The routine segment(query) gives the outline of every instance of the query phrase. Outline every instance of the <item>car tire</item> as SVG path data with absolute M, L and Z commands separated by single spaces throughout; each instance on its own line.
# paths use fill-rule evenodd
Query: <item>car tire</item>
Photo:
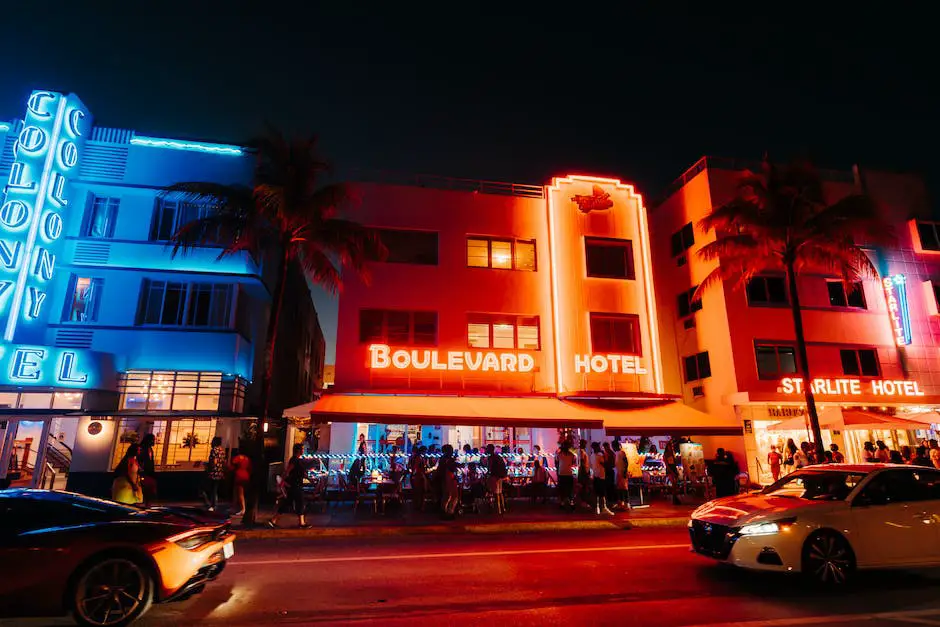
M 852 577 L 855 571 L 856 565 L 854 553 L 848 541 L 841 535 L 833 532 L 821 531 L 809 536 L 804 545 L 802 559 L 802 573 L 814 583 L 826 586 L 838 586 L 845 585 Z
M 98 557 L 82 566 L 76 574 L 69 592 L 70 611 L 75 622 L 85 627 L 124 627 L 132 623 L 148 611 L 153 602 L 155 585 L 151 570 L 135 557 L 121 554 L 111 554 Z

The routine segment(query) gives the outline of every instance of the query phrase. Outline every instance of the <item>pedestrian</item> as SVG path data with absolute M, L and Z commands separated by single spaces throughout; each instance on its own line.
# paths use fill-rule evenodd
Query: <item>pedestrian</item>
M 839 464 L 845 463 L 845 459 L 844 455 L 840 452 L 840 448 L 838 444 L 832 443 L 830 446 L 830 450 L 832 454 L 832 462 Z
M 876 450 L 873 443 L 870 441 L 866 441 L 863 445 L 863 458 L 866 463 L 876 463 L 878 460 L 876 453 Z
M 673 505 L 680 505 L 681 503 L 678 495 L 679 487 L 679 481 L 678 462 L 672 439 L 666 443 L 663 455 L 663 461 L 666 471 L 666 476 L 670 484 L 670 489 L 672 496 L 672 501 Z M 727 483 L 727 471 L 722 476 L 722 483 Z M 724 451 L 719 449 L 722 454 L 722 463 L 726 463 Z M 724 487 L 723 492 L 728 490 Z
M 364 456 L 368 454 L 368 449 L 365 434 L 360 432 L 357 450 L 357 455 Z
M 457 465 L 454 456 L 454 449 L 450 444 L 446 444 L 441 447 L 441 456 L 438 462 L 437 471 L 440 477 L 442 489 L 442 503 L 443 515 L 447 518 L 452 518 L 454 517 L 459 498 L 459 489 L 457 479 Z M 488 449 L 493 449 L 493 445 L 489 445 Z
M 912 458 L 911 465 L 916 466 L 932 468 L 933 464 L 929 457 L 928 451 L 927 447 L 921 446 L 917 446 L 915 452 L 915 456 Z
M 574 512 L 573 492 L 574 488 L 574 470 L 577 463 L 577 459 L 570 449 L 570 443 L 566 440 L 561 443 L 561 447 L 557 457 L 557 476 L 559 499 L 559 504 L 562 509 L 569 509 Z
M 940 445 L 938 445 L 938 441 L 935 439 L 929 439 L 929 458 L 935 468 L 940 469 Z
M 209 511 L 215 511 L 217 506 L 219 486 L 225 477 L 226 466 L 227 467 L 225 450 L 222 445 L 222 438 L 216 435 L 211 442 L 211 448 L 205 468 L 205 474 L 203 480 L 202 496 Z
M 612 447 L 614 451 L 615 459 L 616 487 L 618 497 L 615 509 L 626 510 L 630 510 L 629 493 L 629 486 L 628 459 L 626 453 L 623 449 L 621 442 L 617 439 L 613 443 Z
M 246 507 L 246 499 L 245 494 L 246 488 L 250 485 L 252 465 L 250 459 L 244 452 L 243 446 L 232 459 L 230 465 L 233 477 L 233 503 L 237 510 L 232 516 L 244 516 Z
M 806 459 L 806 465 L 813 465 L 820 462 L 820 460 L 817 460 L 816 447 L 805 441 L 801 443 L 800 448 Z
M 883 441 L 879 440 L 875 442 L 877 449 L 875 453 L 875 457 L 879 463 L 891 463 L 891 451 Z
M 784 466 L 795 467 L 795 458 L 798 448 L 792 438 L 789 438 L 786 444 L 785 449 Z
M 900 454 L 904 464 L 911 464 L 914 457 L 914 452 L 911 446 L 907 445 L 903 445 L 900 450 Z
M 781 466 L 783 459 L 782 455 L 778 451 L 776 445 L 772 445 L 770 453 L 768 455 L 767 460 L 770 467 L 773 480 L 774 483 L 779 480 L 781 472 Z
M 896 450 L 888 450 L 888 463 L 895 464 L 906 464 L 900 452 Z
M 153 433 L 148 433 L 143 436 L 138 453 L 138 458 L 141 491 L 143 504 L 148 507 L 155 501 L 157 494 L 157 483 L 155 465 L 155 458 L 154 447 L 156 439 Z
M 581 439 L 579 446 L 577 458 L 577 465 L 578 495 L 581 502 L 590 507 L 590 494 L 591 490 L 590 485 L 591 481 L 590 468 L 590 460 L 586 448 L 588 443 L 585 439 Z
M 131 443 L 115 470 L 111 491 L 112 500 L 123 504 L 136 505 L 142 502 L 142 492 L 139 482 L 139 463 L 137 459 L 139 452 L 139 444 Z
M 810 465 L 810 458 L 807 452 L 811 448 L 808 442 L 803 441 L 800 445 L 800 448 L 795 452 L 793 457 L 794 461 L 794 466 L 796 469 L 800 469 Z
M 305 520 L 305 503 L 303 487 L 307 471 L 306 466 L 302 457 L 303 445 L 299 443 L 293 445 L 292 455 L 287 464 L 284 478 L 286 498 L 282 499 L 268 523 L 269 527 L 276 528 L 278 519 L 285 510 L 292 507 L 298 518 L 299 528 L 307 528 L 308 526 Z
M 726 458 L 729 468 L 729 486 L 728 488 L 731 495 L 737 495 L 744 478 L 739 465 L 732 451 L 726 451 Z
M 593 453 L 592 460 L 593 486 L 595 498 L 595 511 L 597 516 L 602 514 L 613 515 L 613 512 L 608 509 L 606 502 L 606 463 L 605 454 L 598 442 L 593 442 L 592 447 Z
M 427 476 L 427 469 L 424 456 L 426 452 L 426 446 L 421 446 L 412 449 L 412 454 L 408 462 L 408 469 L 411 478 L 412 498 L 413 505 L 416 511 L 423 512 L 428 479 Z
M 494 503 L 497 513 L 501 514 L 505 512 L 505 503 L 503 491 L 503 484 L 508 476 L 508 469 L 503 454 L 497 453 L 493 444 L 487 446 L 488 461 L 487 459 L 488 487 L 490 493 L 494 499 Z
M 546 498 L 548 478 L 547 470 L 542 465 L 540 460 L 536 459 L 533 463 L 533 468 L 531 484 L 531 498 L 533 503 L 540 499 L 543 504 L 546 502 Z
M 615 469 L 616 463 L 614 453 L 610 443 L 605 441 L 603 444 L 605 470 L 605 492 L 606 502 L 612 505 L 617 502 Z
M 464 463 L 468 463 L 471 461 L 472 453 L 472 448 L 469 444 L 465 444 L 462 449 L 462 454 L 463 458 L 461 461 Z

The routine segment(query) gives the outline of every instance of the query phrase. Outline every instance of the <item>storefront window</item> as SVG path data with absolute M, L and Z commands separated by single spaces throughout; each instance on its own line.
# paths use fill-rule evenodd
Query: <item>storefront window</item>
M 83 397 L 82 392 L 54 392 L 53 407 L 55 409 L 81 409 Z
M 218 411 L 222 379 L 222 374 L 218 372 L 139 371 L 127 371 L 122 380 L 122 409 L 157 410 L 189 410 Z
M 118 438 L 112 458 L 112 468 L 119 462 L 132 443 L 140 443 L 146 433 L 152 433 L 155 438 L 154 452 L 156 467 L 161 470 L 185 469 L 198 463 L 208 461 L 211 441 L 215 434 L 217 426 L 217 418 L 186 418 L 167 420 L 151 420 L 141 417 L 126 417 L 121 419 L 118 429 Z
M 26 409 L 49 409 L 52 405 L 52 393 L 22 393 L 20 396 L 19 407 Z

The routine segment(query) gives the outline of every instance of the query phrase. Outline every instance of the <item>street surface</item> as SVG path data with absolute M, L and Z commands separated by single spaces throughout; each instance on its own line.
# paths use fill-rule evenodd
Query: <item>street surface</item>
M 468 625 L 472 624 L 535 625 L 637 625 L 667 627 L 699 625 L 753 627 L 792 625 L 940 625 L 940 572 L 863 574 L 851 590 L 828 595 L 791 577 L 758 575 L 721 567 L 688 552 L 687 532 L 679 529 L 649 530 L 545 533 L 514 535 L 409 536 L 380 538 L 251 540 L 236 543 L 236 555 L 222 576 L 201 595 L 181 603 L 154 607 L 137 625 L 149 627 L 180 625 L 384 625 Z M 34 627 L 71 624 L 64 620 L 0 620 L 0 626 Z

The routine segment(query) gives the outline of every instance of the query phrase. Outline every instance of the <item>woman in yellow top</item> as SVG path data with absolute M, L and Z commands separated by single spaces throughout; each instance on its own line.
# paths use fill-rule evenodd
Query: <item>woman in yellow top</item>
M 122 460 L 115 469 L 115 476 L 112 486 L 112 500 L 125 504 L 134 505 L 141 503 L 143 499 L 139 479 L 139 465 L 137 459 L 140 447 L 135 443 L 130 445 Z

